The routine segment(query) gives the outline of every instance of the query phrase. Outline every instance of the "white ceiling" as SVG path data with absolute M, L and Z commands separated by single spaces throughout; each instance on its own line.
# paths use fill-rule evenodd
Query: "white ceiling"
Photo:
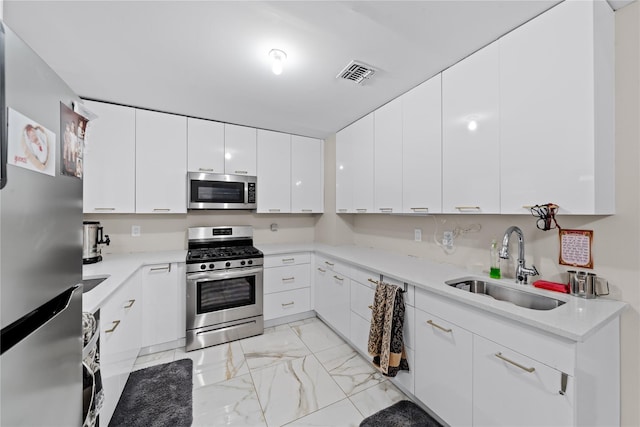
M 82 97 L 297 134 L 324 138 L 415 86 L 555 4 L 557 0 L 478 0 L 378 1 L 30 1 L 4 0 L 4 21 L 19 35 Z M 363 86 L 334 78 L 354 58 L 378 68 L 379 72 Z M 268 52 L 273 48 L 283 49 L 289 57 L 283 74 L 278 77 L 270 72 Z

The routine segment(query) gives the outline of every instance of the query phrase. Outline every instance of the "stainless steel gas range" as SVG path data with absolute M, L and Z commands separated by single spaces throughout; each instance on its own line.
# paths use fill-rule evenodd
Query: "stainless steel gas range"
M 188 251 L 186 260 L 187 308 L 186 350 L 190 351 L 263 333 L 263 253 L 253 246 L 253 229 L 249 226 L 229 226 L 227 227 L 197 227 L 188 229 Z

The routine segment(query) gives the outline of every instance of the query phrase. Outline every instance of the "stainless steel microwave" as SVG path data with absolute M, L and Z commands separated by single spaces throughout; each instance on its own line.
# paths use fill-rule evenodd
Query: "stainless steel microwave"
M 205 173 L 197 172 L 189 172 L 187 186 L 188 202 L 187 209 L 256 209 L 256 176 L 248 176 Z

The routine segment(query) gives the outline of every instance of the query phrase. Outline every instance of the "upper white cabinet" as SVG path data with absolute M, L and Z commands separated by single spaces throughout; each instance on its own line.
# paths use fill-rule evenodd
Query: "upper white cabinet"
M 187 158 L 187 117 L 144 110 L 136 110 L 136 177 L 135 181 L 136 195 L 136 213 L 186 213 L 186 180 Z
M 443 212 L 448 213 L 466 212 L 473 213 L 500 213 L 500 167 L 499 163 L 500 151 L 499 104 L 499 47 L 497 43 L 493 43 L 464 59 L 442 73 L 442 120 L 443 138 L 442 142 Z
M 402 124 L 403 114 L 401 98 L 396 98 L 378 109 L 374 113 L 374 169 L 375 173 L 374 184 L 374 213 L 397 213 L 402 211 L 402 191 L 398 190 L 402 188 L 403 152 L 403 133 Z
M 442 147 L 441 78 L 439 74 L 405 94 L 401 97 L 402 105 L 402 213 L 442 213 Z
M 614 212 L 614 13 L 606 2 L 565 1 L 499 40 L 500 51 L 501 157 L 501 207 L 503 213 L 529 213 L 527 206 L 551 202 L 559 204 L 561 213 L 580 214 L 605 214 Z M 492 164 L 488 162 L 481 167 L 483 175 Z
M 224 123 L 192 118 L 187 118 L 188 152 L 188 172 L 225 173 L 224 164 Z
M 283 213 L 291 211 L 291 136 L 288 134 L 263 130 L 258 130 L 257 137 L 258 141 L 257 148 L 258 167 L 257 174 L 258 179 L 257 200 L 257 212 L 262 213 Z
M 371 113 L 351 125 L 354 129 L 352 144 L 353 144 L 352 158 L 353 170 L 353 207 L 357 213 L 370 213 L 374 212 L 374 184 L 375 180 L 374 171 L 374 113 Z
M 320 213 L 324 211 L 324 174 L 323 170 L 324 162 L 324 145 L 323 140 L 292 135 L 291 140 L 291 213 Z
M 336 133 L 336 213 L 353 213 L 353 192 L 354 188 L 353 179 L 354 174 L 353 169 L 353 136 L 355 128 L 351 125 Z
M 90 122 L 87 133 L 87 145 L 84 154 L 83 199 L 83 213 L 135 213 L 135 182 L 136 150 L 136 112 L 133 108 L 104 103 L 89 101 L 84 101 L 84 105 L 99 117 Z
M 256 144 L 257 132 L 255 128 L 240 126 L 229 124 L 224 124 L 225 132 L 225 153 L 224 158 L 226 174 L 236 174 L 253 176 L 257 176 L 256 156 L 257 148 Z

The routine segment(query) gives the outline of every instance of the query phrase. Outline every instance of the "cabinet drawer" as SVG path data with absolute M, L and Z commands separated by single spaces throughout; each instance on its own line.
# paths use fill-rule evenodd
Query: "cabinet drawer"
M 370 280 L 378 281 L 380 278 L 380 274 L 374 271 L 370 270 L 363 269 L 358 267 L 352 267 L 350 273 L 351 279 L 361 284 L 375 288 L 376 284 L 371 282 Z
M 405 347 L 405 351 L 407 359 L 409 366 L 409 371 L 402 370 L 397 373 L 396 377 L 392 378 L 392 381 L 402 386 L 406 389 L 411 393 L 414 394 L 415 363 L 415 352 L 411 348 Z
M 282 266 L 304 264 L 310 264 L 310 254 L 306 252 L 304 253 L 290 253 L 275 255 L 269 255 L 264 257 L 264 267 L 267 268 Z
M 352 344 L 359 352 L 368 357 L 368 341 L 370 329 L 370 322 L 364 319 L 354 312 L 350 312 L 350 340 Z
M 307 287 L 310 287 L 310 268 L 309 264 L 300 264 L 296 265 L 268 268 L 264 269 L 264 294 L 268 294 L 276 292 L 280 292 Z
M 333 259 L 324 257 L 317 254 L 315 258 L 316 260 L 316 267 L 326 270 L 334 271 L 342 275 L 349 276 L 351 275 L 351 268 L 347 265 Z
M 284 292 L 280 292 L 264 295 L 264 320 L 269 320 L 281 317 L 305 312 L 310 310 L 310 288 L 303 288 Z

